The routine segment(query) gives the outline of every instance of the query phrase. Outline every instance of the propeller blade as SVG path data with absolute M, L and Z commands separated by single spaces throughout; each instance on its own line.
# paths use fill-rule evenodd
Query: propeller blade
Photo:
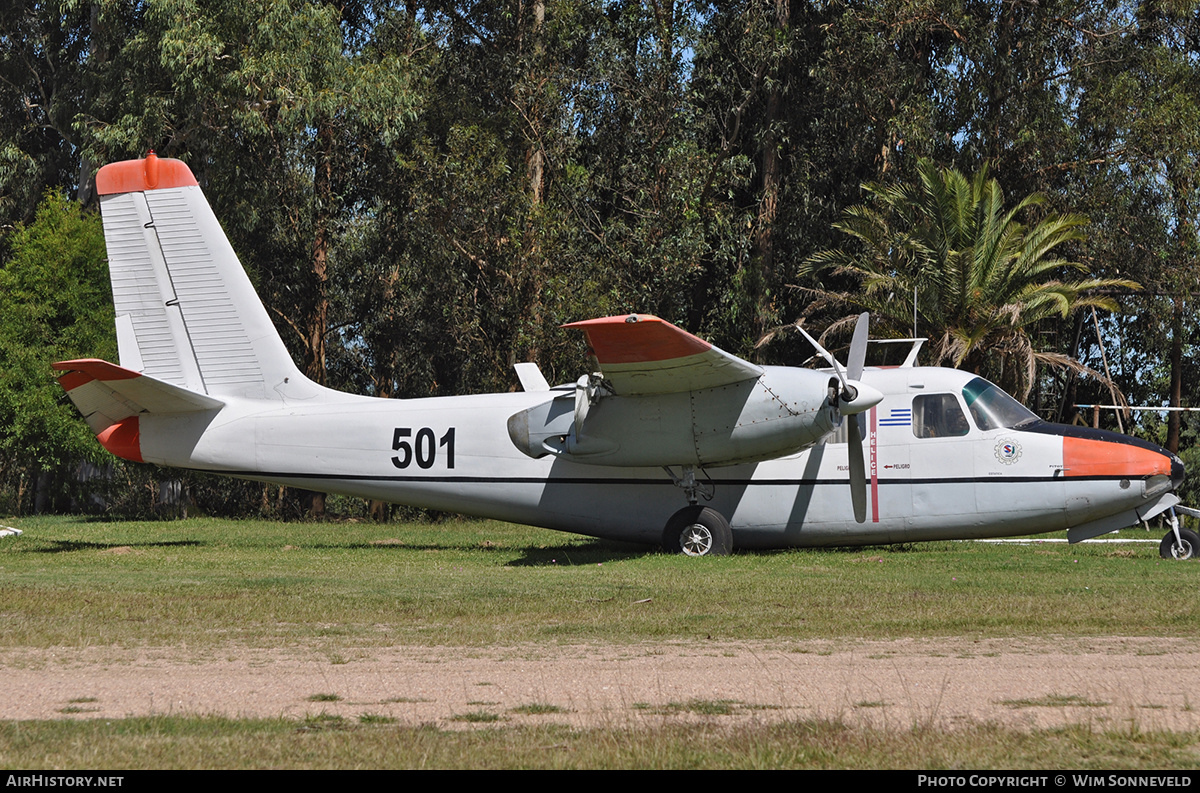
M 829 363 L 842 386 L 842 391 L 845 392 L 847 387 L 847 379 L 840 365 L 832 354 L 816 341 L 818 340 L 813 337 L 798 324 L 794 326 L 825 360 Z
M 848 358 L 846 376 L 848 380 L 860 380 L 864 367 L 869 331 L 869 314 L 865 312 L 860 314 L 856 323 Z
M 864 523 L 866 518 L 866 492 L 865 467 L 863 453 L 863 441 L 857 416 L 853 416 L 849 419 L 848 434 L 848 459 L 852 500 L 854 516 L 857 523 Z
M 841 393 L 838 400 L 838 413 L 849 418 L 847 449 L 853 511 L 856 522 L 864 523 L 866 519 L 866 483 L 862 436 L 857 415 L 882 401 L 883 395 L 880 391 L 861 382 L 869 333 L 869 313 L 860 314 L 856 323 L 848 358 L 848 367 L 844 372 L 836 358 L 798 324 L 796 328 L 832 367 L 841 385 Z

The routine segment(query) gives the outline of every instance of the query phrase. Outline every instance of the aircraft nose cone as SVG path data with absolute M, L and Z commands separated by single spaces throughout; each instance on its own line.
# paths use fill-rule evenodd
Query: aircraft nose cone
M 1084 437 L 1064 436 L 1063 453 L 1064 464 L 1068 476 L 1116 477 L 1147 478 L 1153 476 L 1169 475 L 1174 476 L 1177 458 L 1165 450 L 1152 444 L 1125 436 L 1099 431 L 1093 431 Z M 1182 476 L 1182 464 L 1178 464 Z
M 1172 489 L 1177 489 L 1183 483 L 1185 476 L 1185 467 L 1181 459 L 1177 455 L 1171 454 L 1171 473 Z

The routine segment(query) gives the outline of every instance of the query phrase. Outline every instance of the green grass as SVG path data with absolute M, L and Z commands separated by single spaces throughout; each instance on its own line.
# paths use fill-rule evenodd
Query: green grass
M 345 663 L 355 648 L 403 644 L 469 646 L 526 643 L 626 642 L 699 639 L 767 641 L 846 637 L 1073 635 L 1200 636 L 1200 599 L 1182 595 L 1193 588 L 1198 564 L 1162 561 L 1154 545 L 1117 547 L 1135 554 L 1113 555 L 1113 546 L 1052 544 L 1025 546 L 943 542 L 911 545 L 901 549 L 804 550 L 738 554 L 728 558 L 693 560 L 636 547 L 489 521 L 383 525 L 246 521 L 107 522 L 76 518 L 4 519 L 26 531 L 25 536 L 0 539 L 0 641 L 5 646 L 217 646 L 228 642 L 270 648 L 298 641 L 328 644 L 331 663 Z
M 743 703 L 731 700 L 710 700 L 694 699 L 684 703 L 672 702 L 660 706 L 656 706 L 645 703 L 634 703 L 633 707 L 638 710 L 661 715 L 688 713 L 704 716 L 727 716 L 732 715 L 743 707 Z
M 242 719 L 161 717 L 114 720 L 76 720 L 0 723 L 0 767 L 31 767 L 25 760 L 35 758 L 38 769 L 211 768 L 695 768 L 910 769 L 1194 769 L 1200 762 L 1200 735 L 1129 730 L 1106 732 L 1079 726 L 1053 730 L 1020 731 L 985 725 L 945 731 L 924 729 L 897 731 L 851 728 L 837 722 L 811 721 L 732 727 L 719 723 L 667 726 L 657 729 L 571 729 L 560 725 L 520 726 L 465 723 L 457 730 L 400 726 L 379 721 L 322 716 L 299 721 Z
M 568 709 L 549 703 L 531 703 L 529 704 L 515 707 L 510 709 L 511 712 L 523 715 L 542 715 L 568 713 Z
M 737 640 L 790 644 L 814 639 L 1124 636 L 1200 636 L 1200 601 L 1190 596 L 1200 564 L 1161 561 L 1155 545 L 1005 545 L 932 543 L 893 548 L 779 551 L 694 560 L 636 547 L 487 521 L 387 525 L 245 521 L 110 522 L 62 517 L 0 520 L 26 530 L 22 537 L 0 539 L 0 647 L 186 647 L 193 653 L 233 645 L 256 648 L 311 646 L 331 664 L 350 663 L 372 647 L 609 644 L 650 641 Z M 0 766 L 53 768 L 480 767 L 815 768 L 1194 768 L 1200 761 L 1200 735 L 1073 727 L 1059 730 L 1016 730 L 985 724 L 950 729 L 878 730 L 832 722 L 743 723 L 727 718 L 761 706 L 728 700 L 696 700 L 653 707 L 663 713 L 691 713 L 704 723 L 579 730 L 556 724 L 523 726 L 483 707 L 456 716 L 453 730 L 395 724 L 392 718 L 363 712 L 356 718 L 320 713 L 296 721 L 169 717 L 102 719 L 90 717 L 92 697 L 63 702 L 61 721 L 0 723 Z M 1012 708 L 1087 707 L 1090 702 L 1066 695 L 1006 703 Z M 510 710 L 520 716 L 568 712 L 537 701 Z M 312 702 L 335 702 L 338 695 L 318 693 Z M 883 702 L 862 701 L 857 708 L 885 707 Z
M 457 714 L 451 717 L 451 721 L 470 723 L 490 723 L 502 721 L 503 717 L 498 714 L 487 711 L 479 710 L 461 714 Z
M 1035 699 L 1004 700 L 999 703 L 1014 709 L 1036 707 L 1106 707 L 1108 702 L 1093 701 L 1079 695 L 1048 695 Z

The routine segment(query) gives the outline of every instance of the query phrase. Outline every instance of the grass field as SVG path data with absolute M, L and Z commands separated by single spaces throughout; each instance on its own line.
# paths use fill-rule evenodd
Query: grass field
M 502 642 L 617 642 L 704 637 L 728 640 L 1039 634 L 1200 636 L 1200 599 L 1195 596 L 1200 565 L 1160 560 L 1155 545 L 994 545 L 975 543 L 925 543 L 897 549 L 803 550 L 696 560 L 612 543 L 495 522 L 452 522 L 432 525 L 280 523 L 256 521 L 97 522 L 75 517 L 16 521 L 26 536 L 0 540 L 0 638 L 6 646 L 49 646 L 238 643 L 267 648 L 289 640 L 322 638 L 350 645 L 405 643 L 476 646 Z
M 158 717 L 112 721 L 61 721 L 0 724 L 0 768 L 117 768 L 481 768 L 949 769 L 1196 769 L 1198 735 L 1169 733 L 1099 732 L 1083 727 L 1025 732 L 985 725 L 951 732 L 923 729 L 900 732 L 849 728 L 838 723 L 802 721 L 779 725 L 728 729 L 716 724 L 670 727 L 658 730 L 575 730 L 563 728 L 488 728 L 465 732 L 449 732 L 429 727 L 402 727 L 315 718 L 299 723 L 293 721 Z
M 1151 636 L 1196 638 L 1200 632 L 1200 604 L 1195 593 L 1200 564 L 1162 561 L 1155 545 L 930 543 L 896 548 L 772 552 L 699 560 L 664 555 L 656 551 L 495 522 L 449 522 L 438 524 L 284 523 L 249 521 L 102 522 L 81 518 L 9 519 L 0 522 L 26 530 L 23 537 L 0 539 L 0 641 L 3 647 L 284 647 L 299 642 L 333 654 L 396 645 L 479 647 L 496 644 L 609 644 L 692 639 L 775 642 L 865 637 Z M 733 730 L 710 725 L 673 727 L 635 736 L 625 731 L 494 725 L 463 732 L 337 719 L 296 721 L 165 717 L 108 721 L 15 722 L 0 725 L 0 765 L 7 767 L 525 766 L 558 767 L 1195 767 L 1199 735 L 1085 729 L 1024 732 L 983 724 L 970 730 L 878 732 L 823 722 L 799 722 Z M 1128 537 L 1159 539 L 1160 535 L 1130 530 Z

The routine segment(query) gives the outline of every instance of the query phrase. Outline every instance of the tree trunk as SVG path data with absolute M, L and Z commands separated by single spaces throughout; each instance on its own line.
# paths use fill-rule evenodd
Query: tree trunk
M 310 310 L 305 323 L 307 353 L 305 374 L 316 383 L 326 384 L 326 348 L 325 339 L 328 328 L 329 301 L 328 296 L 330 236 L 330 218 L 333 200 L 332 177 L 332 161 L 335 142 L 332 124 L 329 119 L 323 119 L 318 123 L 317 136 L 318 157 L 315 165 L 312 268 L 314 293 Z
M 330 236 L 330 219 L 333 205 L 332 170 L 333 166 L 334 134 L 331 119 L 323 118 L 317 124 L 317 157 L 314 180 L 313 250 L 312 267 L 314 293 L 312 297 L 313 302 L 305 324 L 307 354 L 305 374 L 316 383 L 325 384 L 327 379 L 326 364 L 326 336 L 328 329 L 329 300 L 328 296 Z M 311 492 L 307 499 L 309 516 L 322 519 L 325 515 L 325 493 Z
M 1180 407 L 1182 399 L 1182 374 L 1183 324 L 1183 299 L 1177 296 L 1173 299 L 1172 330 L 1170 357 L 1170 393 L 1169 406 Z M 1181 411 L 1168 411 L 1167 449 L 1177 455 L 1179 450 L 1181 427 Z
M 545 0 L 535 0 L 533 7 L 532 37 L 533 41 L 532 65 L 526 78 L 532 92 L 527 112 L 530 127 L 527 160 L 527 173 L 529 197 L 529 215 L 527 216 L 522 285 L 525 298 L 525 326 L 529 329 L 524 359 L 536 361 L 540 354 L 540 345 L 543 308 L 542 301 L 544 263 L 542 259 L 540 233 L 544 194 L 546 160 L 543 139 L 545 110 L 543 101 L 545 94 L 541 84 L 548 78 L 541 72 L 545 67 L 543 32 L 545 17 Z M 510 356 L 516 354 L 516 348 L 512 346 Z
M 751 275 L 749 287 L 750 296 L 754 303 L 754 336 L 761 336 L 774 321 L 774 313 L 771 305 L 774 276 L 774 226 L 778 212 L 782 183 L 782 170 L 779 139 L 776 133 L 782 100 L 779 80 L 775 79 L 767 99 L 761 160 L 762 190 L 759 204 L 754 241 L 754 271 Z M 786 31 L 790 22 L 790 0 L 774 0 L 774 25 L 779 32 Z M 777 78 L 786 70 L 782 66 L 777 69 Z

